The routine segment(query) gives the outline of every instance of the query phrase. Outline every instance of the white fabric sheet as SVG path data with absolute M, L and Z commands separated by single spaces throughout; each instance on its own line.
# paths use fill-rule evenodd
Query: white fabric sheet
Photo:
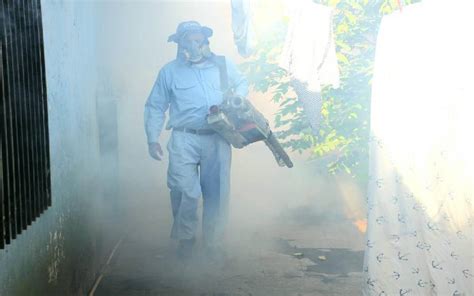
M 473 196 L 474 192 L 473 163 L 474 148 L 472 135 L 474 90 L 472 84 L 472 33 L 473 25 L 469 1 L 454 0 L 445 2 L 425 0 L 421 3 L 405 7 L 402 11 L 383 18 L 378 38 L 372 92 L 370 158 L 370 175 L 368 199 L 368 220 L 367 243 L 364 270 L 366 275 L 363 295 L 444 295 L 448 296 L 473 295 Z

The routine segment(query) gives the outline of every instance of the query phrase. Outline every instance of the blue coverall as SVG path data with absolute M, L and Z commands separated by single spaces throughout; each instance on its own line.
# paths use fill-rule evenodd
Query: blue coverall
M 203 233 L 206 244 L 214 244 L 219 242 L 222 236 L 227 217 L 230 186 L 231 147 L 219 134 L 201 135 L 174 130 L 167 146 L 169 157 L 168 178 L 167 182 L 171 195 L 171 202 L 174 221 L 171 233 L 171 237 L 178 240 L 195 238 L 198 222 L 197 210 L 200 196 L 203 196 Z M 169 109 L 170 117 L 166 129 L 180 128 L 203 129 L 209 129 L 206 119 L 210 107 L 221 103 L 223 99 L 223 91 L 221 90 L 219 69 L 216 64 L 209 60 L 199 64 L 193 64 L 177 59 L 165 65 L 161 70 L 145 105 L 145 126 L 148 143 L 157 142 L 166 118 L 165 112 Z M 234 64 L 226 59 L 229 86 L 235 94 L 246 97 L 248 93 L 248 82 L 239 72 Z

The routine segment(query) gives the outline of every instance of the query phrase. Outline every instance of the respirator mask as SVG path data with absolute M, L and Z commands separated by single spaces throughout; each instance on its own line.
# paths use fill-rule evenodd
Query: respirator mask
M 183 57 L 188 61 L 192 63 L 196 63 L 202 60 L 211 56 L 211 53 L 209 45 L 209 41 L 205 38 L 201 40 L 190 39 L 185 37 L 180 43 L 180 46 L 182 50 Z

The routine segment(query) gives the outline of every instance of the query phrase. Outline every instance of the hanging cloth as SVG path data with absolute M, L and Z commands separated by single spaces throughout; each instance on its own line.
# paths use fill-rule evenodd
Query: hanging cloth
M 286 69 L 292 78 L 307 84 L 308 90 L 319 92 L 324 85 L 331 85 L 336 88 L 339 87 L 339 72 L 333 35 L 332 22 L 333 9 L 326 6 L 314 3 L 310 0 L 298 0 L 291 3 L 290 19 L 286 38 L 279 63 L 280 67 Z
M 289 72 L 291 80 L 291 84 L 301 104 L 314 136 L 318 134 L 321 120 L 321 110 L 322 106 L 321 87 L 326 85 L 330 85 L 336 88 L 339 87 L 339 72 L 333 35 L 332 22 L 333 9 L 322 5 L 313 3 L 311 0 L 301 0 L 297 1 L 292 1 L 288 3 L 290 11 L 290 20 L 286 37 L 279 64 L 283 68 Z
M 470 132 L 474 123 L 469 111 L 473 110 L 474 89 L 468 77 L 474 65 L 467 56 L 472 55 L 472 45 L 466 37 L 473 26 L 469 11 L 464 6 L 468 1 L 455 0 L 451 2 L 426 1 L 404 7 L 403 12 L 398 11 L 383 18 L 379 32 L 376 51 L 371 104 L 371 130 L 368 196 L 368 226 L 364 267 L 365 277 L 363 295 L 473 295 L 473 204 L 474 186 L 473 153 L 474 146 Z
M 307 84 L 293 78 L 290 83 L 296 94 L 298 99 L 302 106 L 303 110 L 311 128 L 313 135 L 318 135 L 321 122 L 321 118 L 322 100 L 321 93 L 316 91 L 312 91 L 308 89 Z
M 249 57 L 253 52 L 255 48 L 256 44 L 256 37 L 255 30 L 253 22 L 253 15 L 252 0 L 231 0 L 232 12 L 232 26 L 234 37 L 234 41 L 237 47 L 239 54 L 243 57 Z

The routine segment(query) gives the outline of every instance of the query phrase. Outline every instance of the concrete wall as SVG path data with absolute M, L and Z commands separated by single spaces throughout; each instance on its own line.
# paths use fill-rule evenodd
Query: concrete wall
M 106 231 L 106 226 L 111 216 L 106 196 L 106 183 L 102 182 L 104 156 L 100 154 L 100 136 L 114 131 L 99 131 L 99 119 L 96 110 L 100 105 L 97 72 L 98 63 L 97 50 L 97 10 L 92 1 L 50 1 L 42 1 L 46 68 L 49 109 L 49 127 L 51 148 L 52 206 L 9 246 L 0 252 L 0 295 L 84 295 L 91 287 L 94 279 L 116 235 Z M 112 183 L 114 179 L 108 178 L 106 182 Z

